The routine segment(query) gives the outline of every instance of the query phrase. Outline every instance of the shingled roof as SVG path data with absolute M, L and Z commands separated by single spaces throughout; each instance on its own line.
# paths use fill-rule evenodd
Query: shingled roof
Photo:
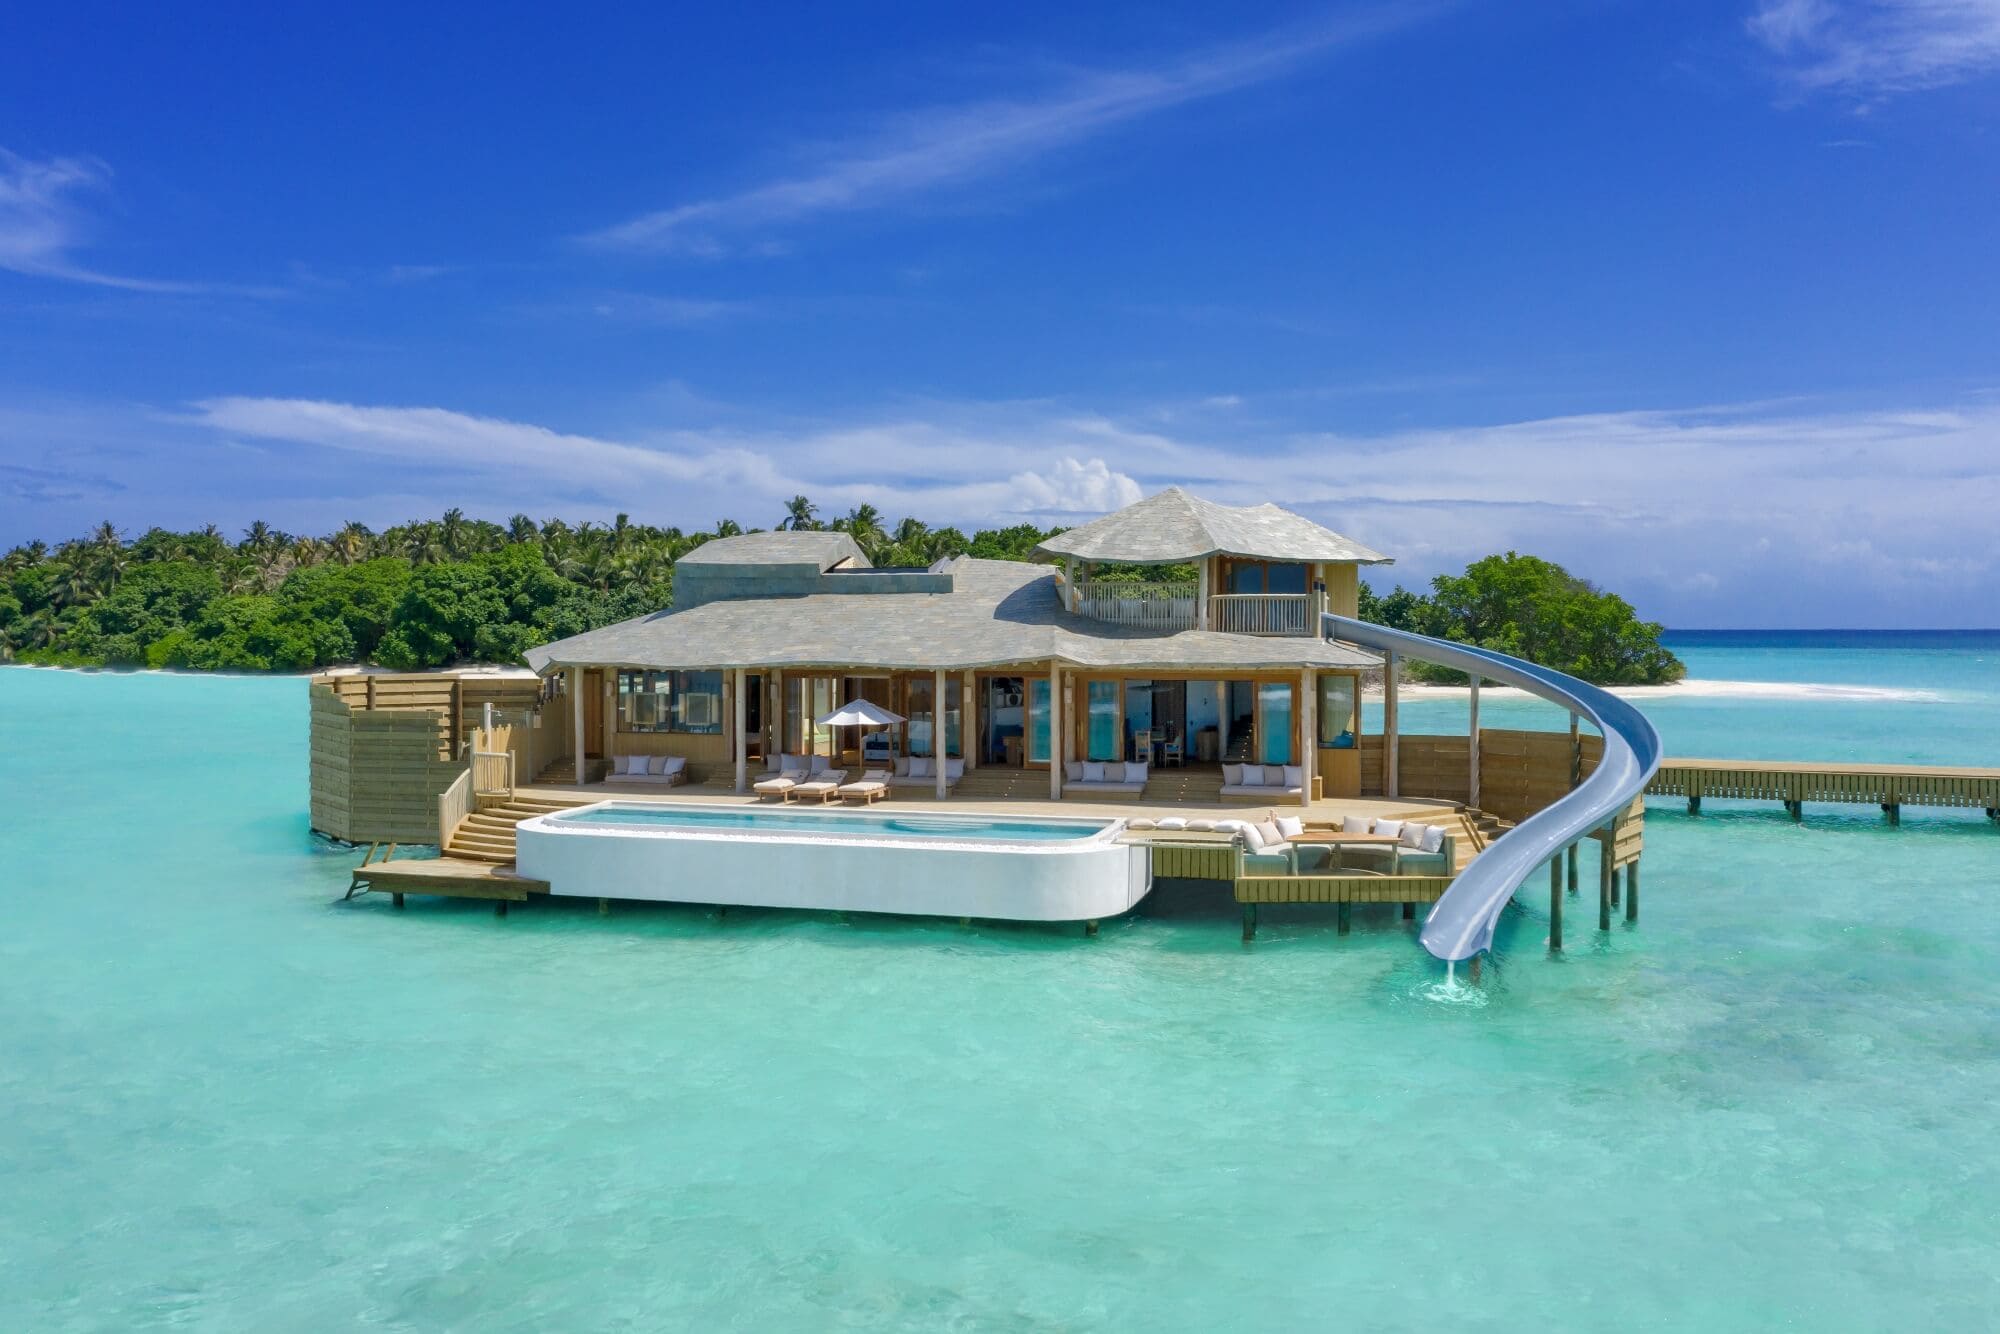
M 1191 562 L 1216 554 L 1280 561 L 1387 563 L 1392 559 L 1274 504 L 1232 508 L 1202 499 L 1175 486 L 1099 519 L 1056 535 L 1036 547 L 1037 554 L 1100 562 L 1151 564 Z
M 1208 631 L 1168 633 L 1101 623 L 1066 611 L 1054 572 L 1032 564 L 962 557 L 948 563 L 953 591 L 860 596 L 824 591 L 803 596 L 725 600 L 642 616 L 529 650 L 525 658 L 538 673 L 569 666 L 607 666 L 675 670 L 821 666 L 913 670 L 963 670 L 1058 659 L 1072 666 L 1168 671 L 1373 666 L 1380 660 L 1371 653 L 1309 637 L 1267 638 Z

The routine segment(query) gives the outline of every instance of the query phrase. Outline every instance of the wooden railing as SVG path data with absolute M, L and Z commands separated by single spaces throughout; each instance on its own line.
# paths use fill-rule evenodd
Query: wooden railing
M 438 845 L 441 850 L 448 845 L 458 826 L 469 817 L 474 808 L 471 769 L 467 768 L 438 796 Z
M 1209 601 L 1209 629 L 1231 633 L 1271 636 L 1306 636 L 1315 633 L 1317 617 L 1317 594 L 1213 594 Z
M 1108 623 L 1171 631 L 1187 630 L 1195 626 L 1199 590 L 1194 583 L 1148 583 L 1121 581 L 1099 581 L 1089 583 L 1079 582 L 1076 589 L 1078 614 Z
M 512 751 L 474 751 L 471 756 L 471 788 L 474 796 L 512 796 L 516 780 L 515 759 Z

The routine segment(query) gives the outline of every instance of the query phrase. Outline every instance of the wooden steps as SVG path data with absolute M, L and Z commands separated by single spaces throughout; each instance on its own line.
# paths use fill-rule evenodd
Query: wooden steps
M 574 756 L 562 756 L 551 762 L 537 777 L 536 781 L 541 784 L 575 786 L 576 777 Z M 587 781 L 600 782 L 610 766 L 609 761 L 602 757 L 587 757 L 586 762 Z
M 518 793 L 500 802 L 484 806 L 461 822 L 442 850 L 447 857 L 502 865 L 513 863 L 516 855 L 518 823 L 522 820 L 575 806 L 582 800 Z

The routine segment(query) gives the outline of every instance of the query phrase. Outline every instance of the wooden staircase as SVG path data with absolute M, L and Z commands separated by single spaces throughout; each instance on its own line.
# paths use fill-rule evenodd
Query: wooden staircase
M 576 800 L 517 792 L 512 796 L 484 806 L 461 822 L 451 835 L 442 851 L 447 857 L 504 865 L 513 863 L 516 855 L 516 829 L 521 820 L 583 804 Z
M 1148 771 L 1148 777 L 1142 800 L 1149 802 L 1214 806 L 1226 804 L 1221 792 L 1223 778 L 1220 769 L 1214 766 L 1171 768 L 1156 766 Z
M 1049 776 L 1046 769 L 1027 769 L 996 765 L 966 771 L 952 790 L 954 798 L 987 801 L 1018 801 L 1047 800 L 1049 795 Z

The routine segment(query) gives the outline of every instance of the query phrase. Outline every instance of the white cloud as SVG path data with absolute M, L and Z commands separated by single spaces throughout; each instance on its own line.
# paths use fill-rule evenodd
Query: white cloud
M 740 190 L 653 211 L 595 232 L 586 241 L 611 248 L 713 255 L 731 248 L 728 235 L 821 215 L 881 208 L 927 192 L 1018 167 L 1032 159 L 1154 113 L 1288 74 L 1318 55 L 1412 19 L 1431 6 L 1405 4 L 1395 9 L 1364 10 L 1314 27 L 1272 33 L 1251 41 L 1216 47 L 1162 67 L 1083 74 L 1040 96 L 937 107 L 904 116 L 876 133 L 820 151 L 813 166 Z
M 2000 67 L 2000 0 L 1760 0 L 1748 23 L 1751 33 L 1785 63 L 1788 75 L 1806 89 L 1833 89 L 1872 97 L 1957 83 Z
M 89 157 L 58 157 L 34 161 L 0 148 L 0 267 L 17 273 L 140 292 L 185 293 L 201 290 L 194 284 L 133 278 L 100 272 L 78 263 L 73 255 L 85 242 L 88 222 L 74 199 L 78 194 L 105 189 L 111 174 L 106 164 Z

